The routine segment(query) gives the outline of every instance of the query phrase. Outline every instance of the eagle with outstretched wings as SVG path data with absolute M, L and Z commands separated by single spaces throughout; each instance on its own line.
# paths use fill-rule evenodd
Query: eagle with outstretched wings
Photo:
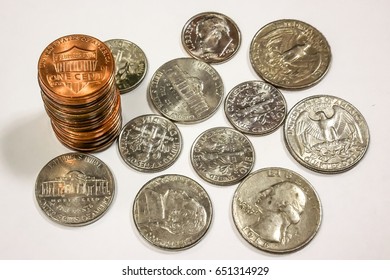
M 352 115 L 342 108 L 336 105 L 332 105 L 333 113 L 329 118 L 324 111 L 319 111 L 315 113 L 315 118 L 309 115 L 309 112 L 305 111 L 301 112 L 296 121 L 295 132 L 297 139 L 300 144 L 300 152 L 302 156 L 305 152 L 305 148 L 309 148 L 320 143 L 329 143 L 346 139 L 350 139 L 359 143 L 363 143 L 363 140 L 361 132 L 357 124 Z

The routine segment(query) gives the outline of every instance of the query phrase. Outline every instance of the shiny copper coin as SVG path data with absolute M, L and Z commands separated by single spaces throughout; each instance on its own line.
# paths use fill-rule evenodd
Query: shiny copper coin
M 113 78 L 114 68 L 114 62 L 112 54 L 109 48 L 101 41 L 91 36 L 76 34 L 62 37 L 49 44 L 40 57 L 38 67 L 39 81 L 46 89 L 60 98 L 71 101 L 80 99 L 85 100 L 104 87 Z

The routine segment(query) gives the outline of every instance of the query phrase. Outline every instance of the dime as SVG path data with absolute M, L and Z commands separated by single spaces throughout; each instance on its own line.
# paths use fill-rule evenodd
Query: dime
M 274 253 L 285 253 L 294 251 L 300 249 L 311 241 L 319 229 L 322 217 L 322 210 L 319 198 L 316 192 L 308 181 L 298 174 L 287 169 L 274 167 L 261 169 L 252 173 L 242 181 L 235 192 L 232 205 L 232 210 L 234 222 L 239 232 L 245 240 L 258 249 Z
M 160 248 L 173 250 L 186 249 L 196 244 L 206 233 L 210 225 L 212 217 L 212 205 L 209 197 L 206 191 L 195 181 L 187 177 L 180 175 L 170 175 L 158 176 L 146 183 L 140 190 L 136 196 L 133 207 L 133 217 L 137 228 L 141 235 L 150 243 Z
M 251 42 L 250 51 L 250 60 L 254 69 L 259 76 L 268 82 L 278 87 L 289 89 L 299 89 L 308 87 L 313 85 L 320 81 L 326 73 L 329 67 L 331 59 L 331 51 L 326 39 L 317 29 L 306 23 L 297 20 L 287 19 L 272 22 L 261 28 L 256 34 Z
M 346 101 L 337 97 L 326 95 L 317 95 L 305 99 L 297 103 L 289 112 L 284 127 L 284 136 L 286 145 L 293 157 L 302 165 L 314 171 L 322 173 L 338 173 L 346 171 L 353 167 L 362 159 L 368 148 L 369 142 L 369 132 L 367 124 L 361 113 L 352 105 Z
M 105 43 L 110 49 L 114 57 L 115 63 L 115 74 L 116 84 L 121 94 L 128 92 L 136 88 L 143 80 L 146 74 L 148 66 L 147 60 L 145 55 L 141 48 L 135 44 L 129 41 L 121 39 L 112 39 L 105 42 Z
M 169 167 L 175 162 L 181 152 L 182 144 L 181 134 L 177 126 L 169 120 L 159 115 L 144 115 L 135 118 L 128 122 L 123 128 L 119 137 L 118 145 L 120 155 L 127 165 L 139 171 L 150 172 L 160 171 Z
M 155 73 L 149 86 L 149 94 L 150 100 L 156 109 L 167 118 L 180 123 L 192 123 L 202 121 L 211 116 L 216 110 L 220 104 L 223 98 L 224 90 L 223 83 L 220 76 L 214 68 L 205 62 L 197 60 L 193 58 L 179 58 L 170 61 L 161 66 Z
M 232 125 L 238 130 L 244 133 L 255 135 L 263 135 L 268 134 L 276 130 L 284 121 L 287 113 L 287 105 L 284 96 L 278 89 L 267 83 L 260 81 L 247 81 L 236 86 L 230 91 L 225 100 L 225 114 Z
M 191 162 L 198 175 L 203 179 L 213 184 L 220 185 L 232 185 L 237 183 L 247 176 L 252 169 L 254 164 L 255 154 L 254 148 L 248 138 L 241 133 L 231 128 L 221 127 L 217 127 L 208 130 L 202 133 L 194 142 L 191 151 Z
M 241 33 L 234 21 L 225 15 L 214 12 L 204 12 L 196 15 L 189 19 L 183 28 L 181 38 L 183 45 L 188 54 L 197 59 L 199 59 L 208 63 L 222 63 L 232 58 L 239 48 L 241 43 Z
M 39 206 L 46 215 L 53 221 L 62 225 L 69 226 L 81 226 L 89 224 L 102 217 L 109 207 L 114 197 L 115 187 L 114 177 L 108 167 L 99 159 L 90 155 L 79 153 L 67 153 L 59 156 L 53 159 L 44 166 L 38 175 L 35 186 L 35 195 Z

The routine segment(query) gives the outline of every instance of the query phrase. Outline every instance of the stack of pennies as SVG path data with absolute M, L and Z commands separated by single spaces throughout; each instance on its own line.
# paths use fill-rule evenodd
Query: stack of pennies
M 46 111 L 51 120 L 52 128 L 60 142 L 71 149 L 84 152 L 100 151 L 110 146 L 119 134 L 122 124 L 120 94 L 115 82 L 115 63 L 110 49 L 102 42 L 97 39 L 87 35 L 68 35 L 53 41 L 43 52 L 40 57 L 38 67 L 38 80 L 41 90 L 42 97 Z

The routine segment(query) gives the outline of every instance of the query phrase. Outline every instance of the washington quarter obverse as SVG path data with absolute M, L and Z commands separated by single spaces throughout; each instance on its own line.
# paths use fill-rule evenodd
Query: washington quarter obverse
M 284 136 L 287 147 L 293 157 L 302 165 L 314 171 L 322 173 L 338 173 L 346 171 L 353 167 L 362 159 L 368 148 L 369 142 L 369 132 L 367 124 L 361 113 L 352 105 L 346 101 L 337 97 L 326 95 L 319 95 L 306 98 L 298 103 L 289 111 L 284 128 Z
M 300 89 L 312 86 L 321 80 L 325 75 L 329 67 L 331 59 L 331 49 L 326 39 L 317 29 L 306 23 L 297 20 L 287 19 L 272 22 L 263 27 L 257 32 L 252 40 L 250 48 L 250 58 L 252 66 L 258 75 L 266 81 L 278 87 L 289 89 Z
M 113 39 L 105 42 L 105 43 L 110 49 L 113 55 L 115 62 L 116 69 L 115 74 L 116 84 L 121 94 L 126 93 L 132 90 L 138 86 L 143 80 L 146 74 L 148 67 L 147 60 L 145 54 L 140 47 L 133 43 L 129 41 L 121 39 Z
M 40 172 L 37 178 L 35 188 L 35 195 L 39 206 L 46 215 L 53 221 L 60 224 L 68 226 L 80 226 L 89 224 L 102 217 L 109 207 L 113 199 L 115 190 L 115 185 L 113 175 L 107 166 L 99 159 L 90 155 L 78 153 L 68 153 L 56 157 L 46 164 Z
M 208 118 L 215 112 L 222 101 L 224 92 L 223 83 L 220 76 L 214 68 L 205 62 L 197 60 L 193 58 L 179 58 L 170 61 L 161 66 L 153 75 L 149 88 L 149 94 L 150 100 L 156 109 L 164 116 L 173 121 L 181 123 L 193 123 L 202 121 Z
M 133 215 L 134 221 L 139 232 L 146 240 L 155 246 L 165 249 L 174 250 L 186 249 L 196 244 L 206 233 L 210 225 L 212 217 L 212 205 L 209 197 L 205 190 L 195 181 L 185 176 L 169 174 L 157 177 L 146 183 L 140 190 L 136 196 L 133 207 Z
M 241 42 L 241 33 L 234 21 L 225 15 L 214 12 L 204 12 L 196 15 L 187 21 L 182 31 L 182 43 L 188 54 L 197 59 L 199 59 L 208 63 L 221 63 L 230 59 L 239 49 Z
M 268 134 L 276 130 L 284 122 L 287 112 L 287 105 L 283 94 L 273 86 L 267 83 L 260 81 L 247 81 L 236 86 L 230 91 L 225 100 L 225 113 L 229 121 L 235 128 L 243 133 L 254 135 L 263 135 Z
M 130 121 L 123 127 L 118 139 L 119 151 L 120 155 L 127 165 L 139 171 L 148 172 L 156 172 L 166 169 L 174 163 L 180 154 L 182 146 L 182 140 L 180 132 L 177 126 L 169 120 L 159 115 L 144 115 L 135 118 Z
M 233 220 L 239 232 L 245 240 L 255 247 L 261 250 L 273 253 L 286 253 L 295 251 L 302 248 L 309 243 L 316 234 L 320 227 L 322 216 L 322 209 L 319 198 L 316 192 L 308 181 L 298 174 L 287 169 L 274 167 L 275 168 L 267 168 L 258 170 L 252 173 L 242 181 L 235 192 L 232 205 Z
M 213 184 L 220 185 L 232 185 L 237 183 L 250 173 L 253 167 L 255 158 L 255 151 L 250 141 L 246 136 L 232 128 L 220 127 L 216 127 L 208 130 L 202 133 L 194 142 L 191 151 L 191 161 L 194 168 L 198 175 L 203 179 Z

